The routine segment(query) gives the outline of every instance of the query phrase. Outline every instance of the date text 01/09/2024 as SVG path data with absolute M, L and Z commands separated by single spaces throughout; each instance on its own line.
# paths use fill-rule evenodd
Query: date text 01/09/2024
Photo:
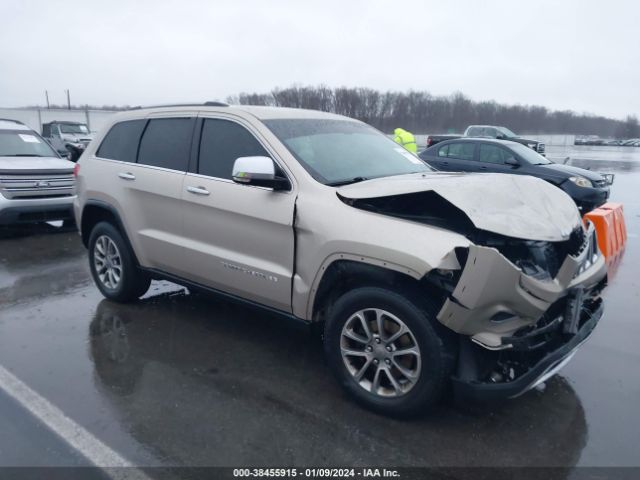
M 358 469 L 350 468 L 308 468 L 304 469 L 290 468 L 244 468 L 233 470 L 233 477 L 240 477 L 267 478 L 271 477 L 288 478 L 302 477 L 307 478 L 397 478 L 401 476 L 397 470 L 382 468 L 362 468 Z

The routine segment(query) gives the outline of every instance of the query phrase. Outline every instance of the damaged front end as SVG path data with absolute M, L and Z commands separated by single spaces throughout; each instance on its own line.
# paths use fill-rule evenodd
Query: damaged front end
M 482 244 L 456 250 L 462 269 L 458 281 L 438 314 L 438 320 L 452 330 L 462 335 L 458 369 L 454 382 L 457 392 L 463 395 L 481 398 L 493 397 L 500 398 L 517 396 L 551 376 L 567 362 L 581 343 L 590 335 L 602 315 L 603 309 L 600 293 L 606 281 L 605 259 L 598 251 L 594 228 L 591 224 L 586 231 L 579 226 L 565 242 L 547 242 L 525 241 L 490 235 L 475 240 Z
M 443 304 L 437 316 L 440 323 L 459 334 L 460 342 L 458 369 L 453 381 L 458 393 L 481 398 L 500 398 L 517 396 L 552 375 L 568 361 L 578 347 L 591 333 L 602 315 L 603 309 L 600 293 L 606 282 L 606 263 L 598 249 L 594 227 L 590 223 L 585 230 L 574 202 L 561 190 L 538 179 L 511 175 L 447 175 L 433 174 L 364 182 L 341 188 L 338 193 L 343 202 L 355 208 L 431 226 L 430 235 L 437 235 L 439 230 L 458 233 L 472 243 L 467 247 L 451 247 L 460 269 L 448 269 L 435 264 L 423 279 L 443 295 Z

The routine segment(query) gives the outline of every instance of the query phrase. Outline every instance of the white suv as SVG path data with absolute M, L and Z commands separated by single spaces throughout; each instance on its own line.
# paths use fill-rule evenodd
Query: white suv
M 75 194 L 73 171 L 75 165 L 66 159 L 62 159 L 40 135 L 19 121 L 0 119 L 0 225 L 55 220 L 70 220 L 74 217 L 72 207 Z
M 593 227 L 585 228 L 573 200 L 562 191 L 538 178 L 499 174 L 461 174 L 436 172 L 418 158 L 366 124 L 337 115 L 298 109 L 188 105 L 168 108 L 141 109 L 119 114 L 80 158 L 75 209 L 94 280 L 103 294 L 114 301 L 132 301 L 146 292 L 152 278 L 162 278 L 261 307 L 301 322 L 323 324 L 326 356 L 340 383 L 361 403 L 382 413 L 402 415 L 418 412 L 437 400 L 452 382 L 457 393 L 486 399 L 517 396 L 559 370 L 592 332 L 604 311 L 600 294 L 606 275 L 605 261 L 597 248 Z

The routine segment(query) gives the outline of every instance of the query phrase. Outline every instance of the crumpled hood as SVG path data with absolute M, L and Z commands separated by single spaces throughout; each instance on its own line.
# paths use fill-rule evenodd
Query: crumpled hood
M 560 189 L 540 179 L 528 176 L 501 174 L 435 173 L 426 173 L 380 178 L 344 186 L 337 189 L 338 196 L 353 200 L 400 195 L 426 191 L 433 191 L 466 214 L 476 228 L 507 236 L 523 239 L 549 241 L 562 241 L 568 239 L 570 234 L 581 222 L 579 212 L 573 200 Z
M 25 173 L 29 174 L 32 170 L 35 175 L 42 172 L 61 171 L 58 173 L 64 173 L 73 171 L 74 163 L 65 159 L 54 157 L 12 157 L 0 156 L 0 173 L 8 173 L 12 174 Z

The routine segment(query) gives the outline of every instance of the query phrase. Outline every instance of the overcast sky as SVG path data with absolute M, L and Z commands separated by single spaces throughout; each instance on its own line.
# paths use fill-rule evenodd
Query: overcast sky
M 263 92 L 292 85 L 365 86 L 385 90 L 427 90 L 436 95 L 460 91 L 474 99 L 525 104 L 539 104 L 554 109 L 569 109 L 621 118 L 630 113 L 640 115 L 640 2 L 635 0 L 523 1 L 408 1 L 335 0 L 245 1 L 188 0 L 122 1 L 117 0 L 1 1 L 0 6 L 0 106 L 19 106 L 44 103 L 44 89 L 49 90 L 51 102 L 64 103 L 64 89 L 70 88 L 73 103 L 138 105 L 219 99 L 241 92 Z

